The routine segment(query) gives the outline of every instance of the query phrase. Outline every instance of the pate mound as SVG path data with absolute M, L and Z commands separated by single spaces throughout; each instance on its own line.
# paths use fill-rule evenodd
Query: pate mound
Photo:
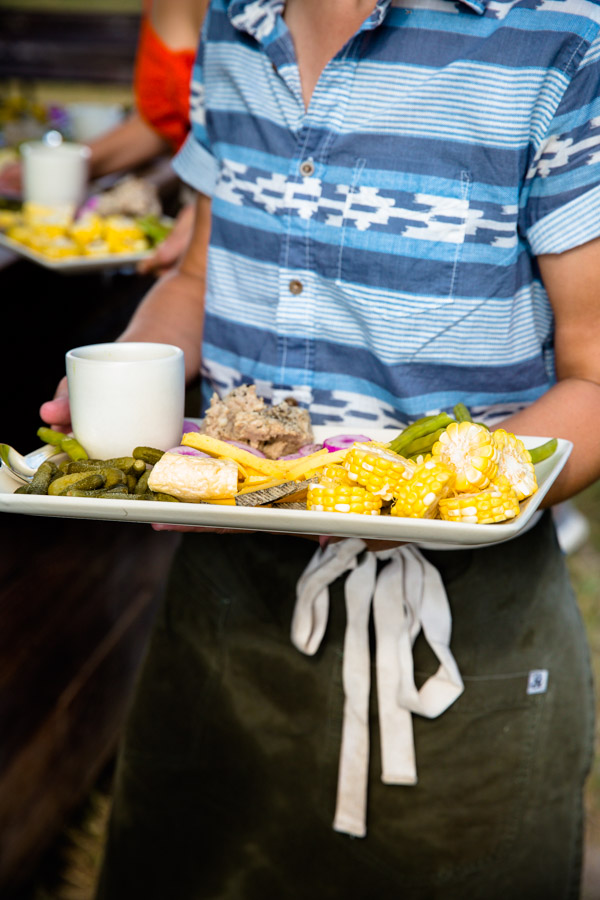
M 308 411 L 298 406 L 294 399 L 290 398 L 274 406 L 267 405 L 263 398 L 257 396 L 255 385 L 242 385 L 229 393 L 224 399 L 220 399 L 216 393 L 212 396 L 209 408 L 201 424 L 201 432 L 221 440 L 233 440 L 243 442 L 265 454 L 269 459 L 275 459 L 295 452 L 305 445 L 313 442 L 313 434 Z

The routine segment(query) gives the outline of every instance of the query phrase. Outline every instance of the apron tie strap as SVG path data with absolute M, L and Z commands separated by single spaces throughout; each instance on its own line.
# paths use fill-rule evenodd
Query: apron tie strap
M 367 551 L 359 563 L 358 558 L 366 546 L 364 541 L 352 537 L 317 550 L 299 580 L 291 630 L 292 643 L 302 652 L 314 656 L 325 633 L 329 609 L 329 585 L 350 569 L 345 585 L 346 621 L 343 664 L 344 708 L 336 809 L 333 825 L 334 830 L 361 837 L 365 837 L 369 752 L 369 705 L 370 681 L 369 618 L 373 607 L 376 641 L 376 665 L 381 745 L 382 781 L 387 784 L 413 785 L 417 780 L 412 721 L 413 712 L 433 719 L 445 710 L 463 693 L 463 682 L 449 647 L 451 632 L 451 614 L 445 590 L 439 573 L 413 545 L 404 545 L 381 552 Z M 414 679 L 412 648 L 421 629 L 439 662 L 438 670 L 417 690 Z M 388 562 L 377 576 L 377 559 Z

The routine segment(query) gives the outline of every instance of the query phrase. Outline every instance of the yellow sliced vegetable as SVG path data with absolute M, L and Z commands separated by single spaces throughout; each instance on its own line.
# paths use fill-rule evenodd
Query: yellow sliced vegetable
M 410 480 L 402 479 L 398 484 L 396 490 L 396 499 L 391 508 L 391 515 L 404 517 L 419 518 L 435 518 L 440 500 L 448 495 L 455 477 L 454 473 L 447 465 L 431 460 L 418 465 Z
M 472 422 L 465 421 L 458 423 L 450 423 L 431 449 L 432 458 L 450 467 L 456 474 L 454 489 L 459 492 L 475 491 L 485 489 L 497 473 L 500 453 L 495 444 L 491 433 L 484 427 Z

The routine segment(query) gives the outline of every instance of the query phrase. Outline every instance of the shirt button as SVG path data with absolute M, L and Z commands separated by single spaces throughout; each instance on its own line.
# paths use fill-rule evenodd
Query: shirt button
M 307 176 L 312 176 L 315 171 L 315 167 L 314 163 L 312 159 L 307 159 L 300 164 L 300 171 L 302 175 Z
M 301 293 L 303 289 L 303 283 L 297 279 L 292 279 L 289 283 L 289 289 L 291 293 L 297 295 Z

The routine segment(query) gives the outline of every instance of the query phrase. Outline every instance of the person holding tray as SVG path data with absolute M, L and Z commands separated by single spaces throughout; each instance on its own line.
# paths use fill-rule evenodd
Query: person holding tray
M 500 544 L 455 549 L 342 540 L 317 549 L 312 541 L 283 534 L 216 533 L 194 528 L 183 537 L 140 677 L 118 763 L 114 804 L 98 900 L 280 898 L 567 900 L 579 893 L 583 831 L 582 790 L 591 765 L 594 729 L 592 680 L 585 634 L 548 508 L 576 494 L 600 476 L 600 313 L 595 291 L 600 275 L 600 18 L 594 2 L 363 0 L 213 0 L 207 14 L 192 81 L 192 130 L 174 165 L 198 194 L 194 232 L 182 262 L 150 291 L 121 338 L 172 343 L 184 348 L 189 378 L 202 371 L 204 400 L 250 382 L 273 404 L 291 395 L 333 433 L 388 427 L 392 437 L 404 423 L 463 401 L 477 419 L 519 434 L 569 438 L 575 449 L 529 529 Z M 41 408 L 46 422 L 65 426 L 69 401 L 61 395 Z M 369 699 L 372 650 L 377 688 Z

